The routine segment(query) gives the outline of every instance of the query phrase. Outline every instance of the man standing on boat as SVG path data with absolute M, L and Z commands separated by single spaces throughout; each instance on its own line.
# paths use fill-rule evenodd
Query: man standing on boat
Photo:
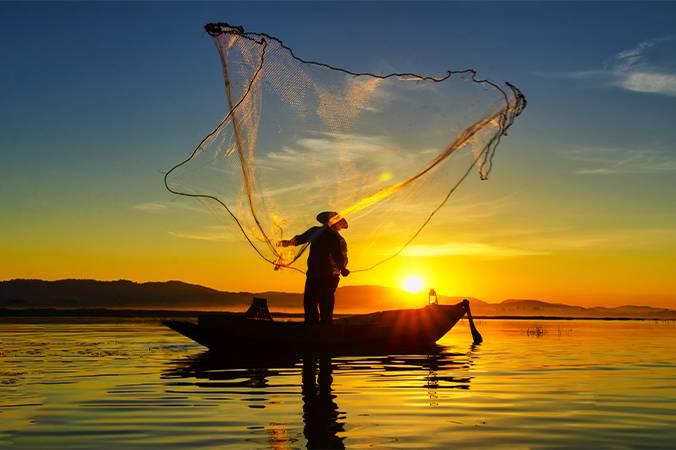
M 313 227 L 289 240 L 282 240 L 277 244 L 284 247 L 302 245 L 310 242 L 310 247 L 304 294 L 304 317 L 305 323 L 329 323 L 332 319 L 335 300 L 334 294 L 339 282 L 340 275 L 347 276 L 350 272 L 347 268 L 347 244 L 338 231 L 349 228 L 346 220 L 333 210 L 319 213 L 316 218 L 322 225 Z

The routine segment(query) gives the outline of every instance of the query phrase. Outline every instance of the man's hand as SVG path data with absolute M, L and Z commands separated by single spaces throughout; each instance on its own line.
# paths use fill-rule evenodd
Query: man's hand
M 350 272 L 347 268 L 343 268 L 342 270 L 341 268 L 341 274 L 343 277 L 347 277 L 350 273 Z

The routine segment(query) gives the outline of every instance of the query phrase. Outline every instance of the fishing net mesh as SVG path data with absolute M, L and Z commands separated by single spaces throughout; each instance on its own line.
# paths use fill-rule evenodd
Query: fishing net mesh
M 275 268 L 290 268 L 303 271 L 304 247 L 279 247 L 277 243 L 316 225 L 316 213 L 327 210 L 338 211 L 350 224 L 344 234 L 349 243 L 351 267 L 355 270 L 368 270 L 398 255 L 422 230 L 468 175 L 475 171 L 483 180 L 488 176 L 498 142 L 525 106 L 525 98 L 515 86 L 478 79 L 474 70 L 451 71 L 436 77 L 405 73 L 386 74 L 358 73 L 313 61 L 303 60 L 276 38 L 223 24 L 210 24 L 205 27 L 217 46 L 224 77 L 226 116 L 185 159 L 166 173 L 165 184 L 171 192 L 201 199 L 230 222 L 234 231 L 247 240 L 255 251 Z

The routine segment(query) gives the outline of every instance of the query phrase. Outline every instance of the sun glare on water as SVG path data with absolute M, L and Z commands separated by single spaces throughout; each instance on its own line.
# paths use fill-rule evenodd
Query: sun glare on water
M 410 275 L 403 279 L 403 289 L 408 292 L 413 294 L 421 292 L 424 288 L 424 283 L 422 279 L 418 276 L 414 275 Z

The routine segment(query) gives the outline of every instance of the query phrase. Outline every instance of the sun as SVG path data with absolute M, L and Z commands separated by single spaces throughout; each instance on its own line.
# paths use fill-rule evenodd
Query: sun
M 409 275 L 404 278 L 402 283 L 403 289 L 408 292 L 415 294 L 421 292 L 424 288 L 424 282 L 419 276 L 415 275 Z

